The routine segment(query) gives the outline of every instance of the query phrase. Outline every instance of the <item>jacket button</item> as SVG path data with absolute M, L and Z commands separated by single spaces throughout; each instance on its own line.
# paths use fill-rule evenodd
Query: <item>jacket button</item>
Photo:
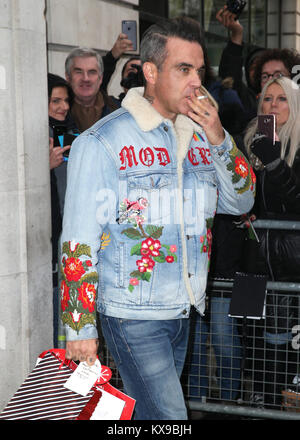
M 185 308 L 182 312 L 183 315 L 186 315 L 188 313 L 186 309 Z
M 167 132 L 168 131 L 168 127 L 166 126 L 164 126 L 164 130 Z

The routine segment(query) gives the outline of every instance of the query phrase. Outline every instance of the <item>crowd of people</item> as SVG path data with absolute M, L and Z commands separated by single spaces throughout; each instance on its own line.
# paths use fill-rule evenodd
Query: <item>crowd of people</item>
M 258 230 L 259 243 L 255 257 L 245 263 L 246 228 L 239 227 L 245 215 L 255 219 L 300 219 L 300 181 L 299 177 L 300 149 L 300 91 L 293 77 L 293 66 L 300 65 L 300 55 L 293 50 L 252 47 L 244 61 L 243 26 L 225 6 L 217 13 L 217 20 L 230 32 L 230 39 L 222 54 L 217 78 L 211 68 L 203 30 L 197 21 L 184 17 L 151 26 L 142 37 L 139 56 L 134 55 L 124 63 L 120 81 L 124 91 L 117 97 L 107 95 L 107 87 L 119 58 L 133 48 L 125 34 L 120 34 L 111 51 L 103 57 L 90 48 L 75 48 L 65 61 L 65 79 L 52 73 L 48 74 L 50 168 L 52 216 L 54 326 L 54 344 L 57 344 L 58 316 L 62 320 L 66 333 L 66 357 L 93 364 L 98 351 L 98 334 L 103 335 L 123 381 L 125 392 L 136 399 L 135 419 L 184 419 L 188 417 L 180 380 L 185 361 L 189 338 L 189 318 L 192 314 L 195 336 L 191 348 L 190 390 L 192 398 L 207 396 L 208 384 L 205 372 L 207 335 L 211 332 L 217 363 L 222 399 L 237 399 L 240 390 L 242 346 L 237 318 L 229 316 L 230 294 L 221 298 L 207 288 L 207 278 L 234 279 L 236 273 L 243 271 L 266 275 L 270 281 L 299 281 L 300 235 L 297 231 Z M 285 360 L 294 358 L 291 343 L 292 328 L 298 321 L 297 306 L 286 307 L 296 299 L 285 292 L 278 303 L 276 293 L 268 294 L 266 324 L 262 334 L 267 348 L 262 354 L 269 367 L 270 381 L 277 392 L 282 375 L 291 376 L 297 373 Z M 258 132 L 258 115 L 276 115 L 275 142 Z M 273 359 L 273 345 L 281 345 L 282 363 Z M 255 392 L 260 395 L 261 371 L 253 366 L 257 379 Z M 201 366 L 192 360 L 201 359 Z

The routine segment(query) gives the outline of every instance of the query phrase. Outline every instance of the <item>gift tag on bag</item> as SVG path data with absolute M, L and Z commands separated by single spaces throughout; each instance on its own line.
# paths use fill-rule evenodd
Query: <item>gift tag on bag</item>
M 77 393 L 83 396 L 87 395 L 95 383 L 101 375 L 101 364 L 98 358 L 95 363 L 91 367 L 85 362 L 81 362 L 78 366 L 74 372 L 69 378 L 64 385 L 68 389 Z

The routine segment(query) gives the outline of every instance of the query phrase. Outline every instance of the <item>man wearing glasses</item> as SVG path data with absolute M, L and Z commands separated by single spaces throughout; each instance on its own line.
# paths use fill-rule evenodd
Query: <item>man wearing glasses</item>
M 274 49 L 268 49 L 263 52 L 258 58 L 255 65 L 253 81 L 254 83 L 254 87 L 257 91 L 259 93 L 270 78 L 279 78 L 283 76 L 291 78 L 296 80 L 295 76 L 300 73 L 300 55 L 297 51 L 290 49 L 282 49 L 276 48 Z

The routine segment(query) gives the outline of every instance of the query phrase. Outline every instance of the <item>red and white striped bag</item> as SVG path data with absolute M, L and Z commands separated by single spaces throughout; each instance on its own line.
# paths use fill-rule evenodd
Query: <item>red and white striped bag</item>
M 35 367 L 4 409 L 0 414 L 0 420 L 106 420 L 130 420 L 134 409 L 135 401 L 109 384 L 111 376 L 111 370 L 105 366 L 101 365 L 101 375 L 88 394 L 84 396 L 67 389 L 64 385 L 77 367 L 76 363 L 65 359 L 65 350 L 59 349 L 52 349 L 41 353 Z

